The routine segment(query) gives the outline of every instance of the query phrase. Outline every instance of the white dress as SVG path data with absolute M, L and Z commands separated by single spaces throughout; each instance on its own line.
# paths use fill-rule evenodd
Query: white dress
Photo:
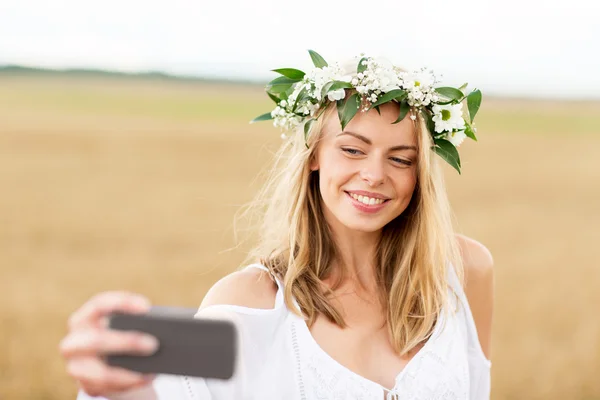
M 240 332 L 240 355 L 234 377 L 227 381 L 171 375 L 160 375 L 147 387 L 102 398 L 89 396 L 80 390 L 77 400 L 185 400 L 274 399 L 307 400 L 327 399 L 338 400 L 352 399 L 371 400 L 488 400 L 490 395 L 490 361 L 486 359 L 479 342 L 473 318 L 466 297 L 453 268 L 448 268 L 449 298 L 454 299 L 451 288 L 458 294 L 458 301 L 452 300 L 456 312 L 439 318 L 431 337 L 396 377 L 394 388 L 386 388 L 357 374 L 340 364 L 323 350 L 313 338 L 304 320 L 290 311 L 283 302 L 283 292 L 280 282 L 274 309 L 256 309 L 231 305 L 215 305 L 202 309 L 196 316 L 226 317 L 237 321 Z M 261 264 L 248 266 L 265 269 Z

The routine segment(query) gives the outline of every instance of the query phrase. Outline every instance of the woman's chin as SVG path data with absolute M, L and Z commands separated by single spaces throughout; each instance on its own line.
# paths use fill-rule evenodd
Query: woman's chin
M 374 221 L 367 221 L 369 222 L 352 220 L 353 221 L 345 221 L 343 224 L 347 229 L 365 234 L 376 233 L 380 233 L 385 224 L 379 223 L 374 223 Z

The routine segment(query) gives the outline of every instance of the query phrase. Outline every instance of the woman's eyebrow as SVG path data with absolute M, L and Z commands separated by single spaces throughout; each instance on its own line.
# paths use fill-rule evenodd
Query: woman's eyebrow
M 350 135 L 364 142 L 369 145 L 371 145 L 372 141 L 368 138 L 364 136 L 354 132 L 348 131 L 343 131 L 336 135 L 336 137 L 343 135 Z M 394 146 L 389 149 L 390 151 L 405 150 L 412 150 L 417 151 L 417 147 L 410 145 L 397 145 L 399 146 Z

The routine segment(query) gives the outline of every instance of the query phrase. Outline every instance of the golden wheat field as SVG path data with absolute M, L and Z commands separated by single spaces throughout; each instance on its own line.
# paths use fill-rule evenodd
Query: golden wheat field
M 248 125 L 248 121 L 272 107 L 260 87 L 182 81 L 50 76 L 0 76 L 0 400 L 39 400 L 75 399 L 77 385 L 67 376 L 57 343 L 65 335 L 68 315 L 95 293 L 110 289 L 126 289 L 147 295 L 156 304 L 196 307 L 214 281 L 240 266 L 248 245 L 234 246 L 233 215 L 249 199 L 261 183 L 258 175 L 281 140 L 270 123 Z M 493 338 L 493 400 L 600 399 L 600 131 L 600 103 L 514 100 L 485 98 L 478 119 L 479 143 L 468 141 L 461 147 L 463 175 L 446 168 L 447 183 L 460 232 L 479 240 L 491 250 L 495 260 L 496 292 Z

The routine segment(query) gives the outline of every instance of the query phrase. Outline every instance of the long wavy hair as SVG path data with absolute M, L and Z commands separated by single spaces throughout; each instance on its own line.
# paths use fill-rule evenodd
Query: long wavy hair
M 315 156 L 326 120 L 332 117 L 336 103 L 330 103 L 319 120 L 313 125 L 305 143 L 304 132 L 300 129 L 284 142 L 276 154 L 267 176 L 266 182 L 255 198 L 238 216 L 258 217 L 258 225 L 253 233 L 258 235 L 258 242 L 248 255 L 246 263 L 258 260 L 270 270 L 271 274 L 283 282 L 285 303 L 289 309 L 306 318 L 310 327 L 320 314 L 341 327 L 346 326 L 343 316 L 330 300 L 330 290 L 325 290 L 323 280 L 332 274 L 332 261 L 337 259 L 338 251 L 323 212 L 324 207 L 320 193 L 318 171 L 310 170 L 310 162 Z M 436 323 L 448 300 L 447 268 L 454 267 L 461 281 L 463 276 L 461 259 L 452 224 L 452 216 L 438 159 L 431 149 L 433 142 L 423 117 L 416 115 L 415 128 L 418 150 L 416 186 L 408 206 L 399 216 L 383 227 L 374 262 L 381 303 L 387 314 L 387 324 L 394 349 L 402 356 L 431 336 Z

